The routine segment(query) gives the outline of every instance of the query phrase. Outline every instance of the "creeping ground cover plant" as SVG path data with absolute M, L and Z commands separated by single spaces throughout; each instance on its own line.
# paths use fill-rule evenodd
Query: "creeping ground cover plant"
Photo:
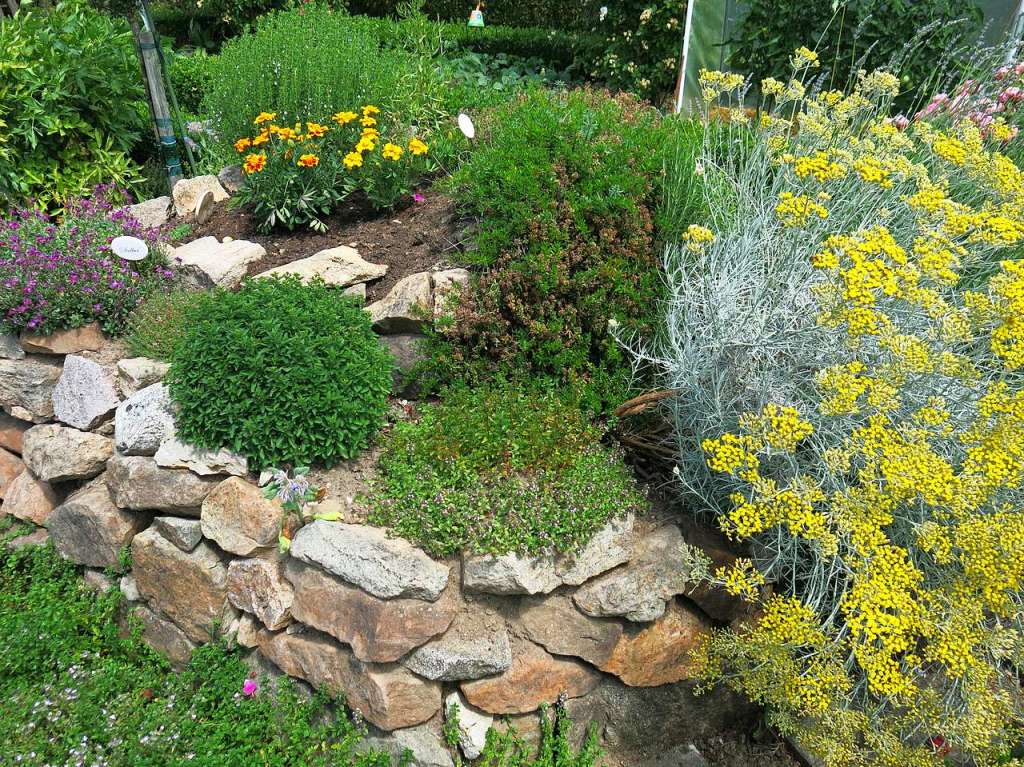
M 757 556 L 715 574 L 727 590 L 760 602 L 760 618 L 714 634 L 697 657 L 706 683 L 724 681 L 767 706 L 771 723 L 800 740 L 829 765 L 938 765 L 953 751 L 979 765 L 1006 764 L 1020 736 L 1020 675 L 1024 653 L 1024 491 L 1024 267 L 1010 256 L 1024 240 L 1024 171 L 1007 155 L 1015 134 L 1000 116 L 984 130 L 974 120 L 898 120 L 888 115 L 900 81 L 888 72 L 861 73 L 851 92 L 812 92 L 802 81 L 818 65 L 814 53 L 802 48 L 793 58 L 794 77 L 761 83 L 769 101 L 757 126 L 742 125 L 743 112 L 730 125 L 751 147 L 739 164 L 708 146 L 701 172 L 724 183 L 707 184 L 709 226 L 693 225 L 665 255 L 671 298 L 658 362 L 677 395 L 671 406 L 680 446 L 680 470 L 692 500 L 718 510 L 721 527 L 735 539 L 755 539 Z M 707 103 L 741 94 L 744 77 L 705 71 L 702 84 Z M 762 597 L 764 581 L 773 581 L 772 597 Z
M 291 229 L 304 224 L 317 231 L 326 231 L 324 220 L 339 202 L 360 189 L 376 209 L 390 208 L 411 191 L 418 175 L 426 170 L 427 144 L 414 136 L 382 135 L 381 109 L 367 104 L 359 112 L 339 111 L 323 122 L 298 122 L 293 126 L 281 126 L 276 123 L 277 113 L 263 111 L 254 119 L 255 135 L 239 137 L 234 148 L 243 158 L 244 183 L 234 199 L 236 204 L 252 206 L 262 232 L 277 227 Z
M 130 314 L 146 295 L 169 287 L 173 274 L 165 259 L 155 247 L 158 232 L 145 229 L 119 203 L 124 196 L 116 190 L 98 186 L 92 197 L 68 201 L 64 215 L 59 221 L 38 210 L 18 208 L 0 222 L 0 319 L 8 331 L 28 330 L 45 333 L 98 321 L 105 332 L 118 335 L 124 328 Z M 110 243 L 116 237 L 125 235 L 143 238 L 149 246 L 149 254 L 141 261 L 124 261 L 111 252 Z

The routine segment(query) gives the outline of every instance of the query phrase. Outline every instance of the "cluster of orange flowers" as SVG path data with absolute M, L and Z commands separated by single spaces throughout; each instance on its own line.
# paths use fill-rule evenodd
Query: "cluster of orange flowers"
M 280 127 L 273 123 L 277 116 L 277 112 L 261 112 L 254 120 L 255 126 L 264 126 L 254 138 L 242 137 L 233 144 L 237 152 L 243 153 L 267 143 L 273 138 L 291 144 L 304 142 L 325 137 L 331 129 L 328 125 L 306 121 L 304 133 L 300 122 L 291 127 Z M 374 152 L 381 135 L 377 127 L 380 109 L 372 105 L 365 105 L 361 111 L 361 115 L 351 111 L 341 111 L 334 114 L 331 119 L 339 127 L 343 127 L 357 119 L 362 127 L 359 140 L 352 150 L 345 155 L 343 163 L 347 170 L 362 167 L 364 154 Z M 393 143 L 385 143 L 381 152 L 382 157 L 391 161 L 398 161 L 407 150 L 414 156 L 422 156 L 428 152 L 428 145 L 416 137 L 408 142 L 407 149 Z M 246 174 L 260 173 L 267 166 L 267 155 L 263 152 L 250 152 L 244 159 L 243 170 Z M 297 158 L 296 165 L 302 168 L 314 168 L 320 164 L 320 159 L 315 153 L 304 153 Z M 290 151 L 286 156 L 290 159 L 292 155 Z

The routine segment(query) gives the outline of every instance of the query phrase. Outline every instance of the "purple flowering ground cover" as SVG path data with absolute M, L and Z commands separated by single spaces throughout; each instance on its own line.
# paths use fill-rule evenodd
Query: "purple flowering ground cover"
M 91 197 L 70 202 L 63 217 L 58 221 L 40 210 L 17 208 L 0 220 L 0 310 L 5 331 L 14 332 L 24 329 L 44 333 L 83 326 L 97 320 L 106 334 L 117 335 L 123 331 L 128 317 L 149 292 L 170 288 L 174 276 L 165 257 L 157 250 L 158 230 L 145 230 L 123 205 L 124 192 L 103 185 L 96 189 Z M 111 252 L 110 242 L 122 234 L 146 240 L 151 252 L 143 261 L 131 262 L 122 260 Z

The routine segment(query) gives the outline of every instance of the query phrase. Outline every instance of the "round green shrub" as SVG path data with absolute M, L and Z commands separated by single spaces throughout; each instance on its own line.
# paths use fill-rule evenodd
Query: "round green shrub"
M 620 453 L 601 444 L 601 432 L 567 393 L 532 387 L 526 390 L 501 382 L 479 389 L 461 387 L 447 391 L 442 403 L 426 407 L 418 421 L 398 423 L 385 440 L 372 500 L 371 523 L 386 526 L 437 556 L 449 556 L 462 551 L 500 554 L 512 551 L 529 554 L 578 551 L 610 518 L 642 510 L 644 499 Z
M 382 420 L 391 386 L 392 360 L 372 332 L 370 318 L 356 303 L 318 281 L 305 285 L 296 277 L 250 280 L 236 292 L 220 292 L 187 315 L 184 335 L 174 344 L 168 383 L 172 397 L 179 406 L 177 421 L 180 437 L 198 446 L 211 449 L 228 448 L 248 456 L 251 470 L 273 465 L 330 464 L 353 457 L 366 446 Z

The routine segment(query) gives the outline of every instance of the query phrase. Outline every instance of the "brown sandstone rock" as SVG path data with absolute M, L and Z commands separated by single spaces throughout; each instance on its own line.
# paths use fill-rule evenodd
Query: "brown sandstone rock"
M 227 570 L 212 547 L 202 542 L 191 552 L 184 552 L 151 528 L 133 538 L 131 550 L 134 574 L 139 592 L 155 607 L 177 624 L 193 642 L 207 642 L 214 637 L 213 625 L 217 623 L 226 624 L 226 618 L 231 612 L 227 604 Z
M 4 498 L 3 510 L 18 518 L 41 526 L 45 525 L 50 515 L 59 503 L 57 495 L 49 484 L 35 478 L 26 468 L 7 486 Z
M 21 344 L 25 352 L 58 355 L 76 354 L 83 351 L 97 351 L 103 347 L 105 340 L 98 322 L 94 322 L 79 328 L 59 330 L 49 335 L 30 333 L 24 333 L 21 337 Z
M 49 515 L 47 526 L 57 549 L 63 557 L 75 563 L 100 568 L 105 567 L 120 568 L 119 553 L 148 522 L 146 515 L 125 512 L 116 507 L 101 477 L 72 495 Z
M 432 718 L 442 707 L 441 684 L 421 679 L 397 664 L 366 664 L 358 660 L 351 652 L 325 635 L 310 631 L 301 633 L 260 631 L 259 640 L 260 651 L 287 674 L 304 679 L 315 687 L 325 687 L 335 692 L 344 692 L 347 704 L 375 726 L 388 731 L 414 726 Z
M 617 620 L 598 619 L 587 616 L 577 609 L 568 595 L 556 594 L 545 597 L 524 598 L 519 605 L 519 622 L 529 639 L 544 646 L 551 654 L 577 656 L 600 668 L 612 654 L 623 635 L 623 625 Z
M 295 593 L 292 613 L 297 620 L 330 634 L 351 647 L 356 657 L 367 662 L 389 662 L 397 660 L 410 651 L 445 631 L 451 624 L 457 611 L 458 590 L 457 579 L 451 579 L 443 594 L 434 602 L 410 598 L 380 599 L 320 570 L 290 558 L 285 567 L 285 576 L 292 583 Z
M 264 558 L 236 559 L 228 565 L 228 598 L 235 607 L 256 616 L 270 630 L 281 629 L 291 621 L 291 609 L 293 601 L 293 590 L 291 584 L 283 578 L 281 563 L 273 552 Z
M 554 702 L 561 694 L 573 698 L 586 694 L 600 682 L 600 674 L 579 661 L 566 658 L 555 658 L 541 647 L 527 640 L 516 639 L 512 646 L 512 664 L 508 671 L 495 677 L 462 683 L 461 688 L 466 700 L 472 705 L 491 714 L 511 714 L 531 712 L 539 708 L 541 704 Z
M 48 482 L 58 482 L 76 479 L 92 478 L 103 472 L 114 451 L 113 440 L 108 437 L 56 424 L 46 424 L 33 427 L 25 433 L 23 444 L 23 459 L 36 477 Z
M 22 454 L 23 436 L 24 432 L 32 426 L 31 422 L 20 420 L 0 411 L 0 448 L 5 449 L 18 454 Z
M 268 548 L 275 545 L 279 535 L 283 511 L 279 501 L 266 499 L 259 488 L 238 477 L 231 477 L 217 485 L 202 503 L 201 522 L 203 534 L 216 542 L 225 550 L 241 556 L 247 556 L 262 548 Z
M 40 356 L 31 356 L 24 359 L 13 360 L 0 358 L 0 405 L 7 413 L 16 418 L 39 423 L 49 420 L 54 416 L 52 395 L 62 372 L 62 365 L 51 358 Z
M 219 482 L 218 478 L 200 477 L 187 470 L 165 469 L 158 466 L 151 457 L 116 455 L 108 463 L 107 480 L 117 505 L 126 509 L 164 511 L 177 515 L 198 517 L 203 501 Z
M 173 623 L 165 619 L 143 605 L 139 605 L 133 608 L 133 612 L 142 624 L 142 637 L 149 646 L 167 656 L 174 667 L 180 669 L 187 665 L 195 646 L 185 633 Z
M 511 648 L 508 632 L 503 618 L 478 604 L 465 603 L 445 633 L 412 652 L 401 660 L 404 665 L 423 677 L 440 681 L 459 681 L 475 679 L 504 672 L 511 666 Z
M 25 465 L 21 458 L 14 454 L 0 448 L 0 499 L 6 498 L 6 494 L 13 480 L 25 471 Z

